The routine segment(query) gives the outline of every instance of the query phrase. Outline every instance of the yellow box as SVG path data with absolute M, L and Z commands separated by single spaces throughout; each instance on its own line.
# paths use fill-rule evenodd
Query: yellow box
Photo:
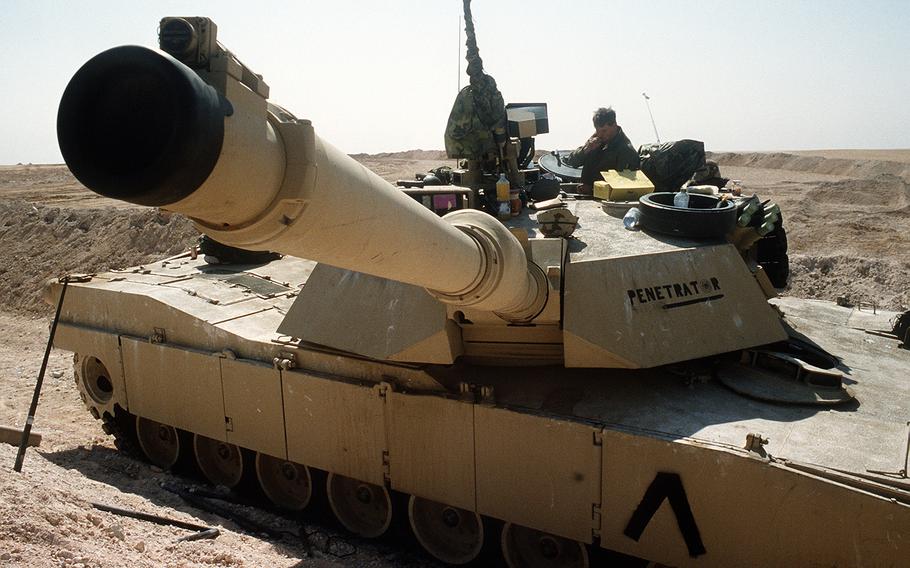
M 637 201 L 639 197 L 654 191 L 654 185 L 641 170 L 609 170 L 601 172 L 604 181 L 594 181 L 594 198 L 610 201 Z

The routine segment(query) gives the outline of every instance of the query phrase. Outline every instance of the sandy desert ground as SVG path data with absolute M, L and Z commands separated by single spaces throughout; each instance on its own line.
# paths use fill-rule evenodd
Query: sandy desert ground
M 73 383 L 70 353 L 53 351 L 35 426 L 45 436 L 39 449 L 30 449 L 21 475 L 12 471 L 16 448 L 0 443 L 0 566 L 319 566 L 326 565 L 413 566 L 434 564 L 402 535 L 390 542 L 364 542 L 350 537 L 330 525 L 305 519 L 301 524 L 270 512 L 239 507 L 272 531 L 285 531 L 284 539 L 265 538 L 218 516 L 189 505 L 161 485 L 169 483 L 192 483 L 115 452 L 111 439 L 82 407 Z M 788 232 L 792 273 L 788 295 L 833 300 L 843 295 L 853 302 L 896 310 L 910 309 L 910 150 L 829 150 L 771 153 L 714 153 L 725 176 L 742 180 L 746 190 L 780 203 Z M 183 217 L 109 201 L 86 190 L 60 165 L 0 166 L 0 402 L 0 424 L 22 426 L 46 342 L 51 308 L 41 302 L 38 292 L 43 279 L 72 272 L 91 272 L 140 264 L 184 250 L 198 235 Z M 355 157 L 387 179 L 411 178 L 413 174 L 445 163 L 443 152 L 416 151 Z M 218 539 L 174 543 L 187 532 L 92 510 L 93 501 L 223 528 Z

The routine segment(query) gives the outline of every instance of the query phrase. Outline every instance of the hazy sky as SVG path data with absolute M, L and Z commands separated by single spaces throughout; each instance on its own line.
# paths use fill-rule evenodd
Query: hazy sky
M 648 93 L 661 140 L 702 139 L 709 150 L 773 150 L 833 148 L 910 148 L 910 1 L 766 1 L 631 1 L 475 0 L 472 5 L 484 67 L 496 80 L 507 102 L 547 102 L 551 132 L 538 138 L 538 148 L 569 148 L 580 144 L 591 132 L 590 114 L 597 106 L 614 105 L 620 122 L 636 146 L 655 139 L 642 92 Z M 156 47 L 158 20 L 165 15 L 205 15 L 217 22 L 220 41 L 270 84 L 272 100 L 313 123 L 321 136 L 348 153 L 443 148 L 443 130 L 457 90 L 459 58 L 465 85 L 463 51 L 458 48 L 460 0 L 176 2 L 4 0 L 0 24 L 0 93 L 0 164 L 60 162 L 55 133 L 56 107 L 67 81 L 82 63 L 106 48 L 129 43 Z

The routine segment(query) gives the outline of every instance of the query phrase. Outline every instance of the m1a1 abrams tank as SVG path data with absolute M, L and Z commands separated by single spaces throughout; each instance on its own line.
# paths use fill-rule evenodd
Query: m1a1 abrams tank
M 216 41 L 216 26 L 206 18 L 164 18 L 159 29 L 162 52 L 128 45 L 91 58 L 73 77 L 59 106 L 58 133 L 62 152 L 75 177 L 101 195 L 186 214 L 209 237 L 228 246 L 284 253 L 282 258 L 256 264 L 209 264 L 191 252 L 141 267 L 70 278 L 54 344 L 75 353 L 76 383 L 91 414 L 135 438 L 149 461 L 166 468 L 191 455 L 207 480 L 230 487 L 253 471 L 269 500 L 290 510 L 306 508 L 324 471 L 328 501 L 341 524 L 360 536 L 375 537 L 385 533 L 395 512 L 392 494 L 409 495 L 406 514 L 419 542 L 436 558 L 457 565 L 475 560 L 485 541 L 499 541 L 511 566 L 586 566 L 591 550 L 607 549 L 668 565 L 901 565 L 910 557 L 910 484 L 907 480 L 910 357 L 888 338 L 861 331 L 883 325 L 875 316 L 820 302 L 776 299 L 757 265 L 748 262 L 748 239 L 699 239 L 627 230 L 592 200 L 567 203 L 580 223 L 572 239 L 541 237 L 533 214 L 523 213 L 507 225 L 470 208 L 438 217 L 319 137 L 313 124 L 268 101 L 268 85 Z M 47 301 L 56 302 L 62 283 L 47 288 Z

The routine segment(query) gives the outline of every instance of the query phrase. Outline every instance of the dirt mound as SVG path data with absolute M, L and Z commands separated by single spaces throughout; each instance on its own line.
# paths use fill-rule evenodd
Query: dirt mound
M 855 259 L 859 262 L 879 261 L 889 263 L 910 272 L 910 184 L 891 175 L 881 175 L 873 178 L 860 180 L 853 179 L 786 186 L 769 191 L 758 190 L 760 196 L 773 198 L 781 204 L 789 237 L 791 253 L 818 258 L 838 257 Z M 900 297 L 899 292 L 906 289 L 906 283 L 895 282 L 892 290 L 883 289 L 884 281 L 872 278 L 862 269 L 851 276 L 858 284 L 862 283 L 869 289 L 880 288 L 882 297 Z M 840 264 L 844 270 L 856 269 L 860 264 Z M 808 275 L 793 274 L 797 280 Z M 814 270 L 822 268 L 810 265 Z M 891 305 L 895 310 L 901 306 Z
M 906 286 L 910 279 L 910 266 L 906 263 L 882 259 L 860 258 L 842 255 L 822 256 L 795 254 L 790 256 L 791 279 L 787 294 L 798 297 L 831 300 L 844 296 L 852 304 L 874 304 L 881 308 L 890 309 L 903 309 L 910 305 L 910 289 Z
M 445 151 L 441 150 L 425 150 L 417 149 L 415 150 L 370 154 L 350 154 L 351 157 L 359 161 L 367 159 L 372 160 L 392 159 L 415 160 L 429 160 L 444 161 L 448 159 Z
M 416 150 L 412 151 L 370 155 L 360 154 L 351 156 L 384 179 L 392 183 L 400 179 L 414 179 L 416 173 L 425 173 L 432 169 L 442 166 L 454 166 L 455 161 L 446 157 L 445 152 L 441 151 L 431 151 Z
M 0 166 L 0 183 L 4 188 L 25 187 L 29 188 L 55 186 L 68 186 L 79 185 L 67 167 L 63 164 L 28 164 L 14 166 L 6 165 Z
M 780 152 L 760 153 L 709 152 L 708 157 L 715 160 L 721 165 L 807 172 L 858 178 L 868 178 L 886 174 L 910 181 L 910 163 L 875 159 L 829 158 L 823 156 L 801 155 Z
M 809 199 L 820 205 L 850 206 L 870 212 L 882 212 L 906 210 L 910 205 L 910 184 L 902 178 L 889 174 L 880 174 L 874 177 L 860 180 L 852 179 L 847 179 L 831 182 L 824 182 L 806 192 L 805 198 Z
M 116 210 L 83 208 L 69 209 L 29 203 L 21 200 L 0 200 L 0 247 L 4 252 L 0 259 L 0 304 L 15 311 L 44 312 L 49 309 L 40 298 L 41 283 L 47 278 L 75 272 L 87 273 L 142 264 L 187 250 L 199 234 L 187 219 L 179 215 L 170 215 L 148 207 Z
M 814 150 L 801 150 L 787 151 L 786 153 L 802 156 L 818 156 L 826 158 L 838 158 L 858 160 L 868 160 L 889 161 L 906 163 L 910 163 L 910 149 L 833 149 L 821 150 L 818 149 Z

